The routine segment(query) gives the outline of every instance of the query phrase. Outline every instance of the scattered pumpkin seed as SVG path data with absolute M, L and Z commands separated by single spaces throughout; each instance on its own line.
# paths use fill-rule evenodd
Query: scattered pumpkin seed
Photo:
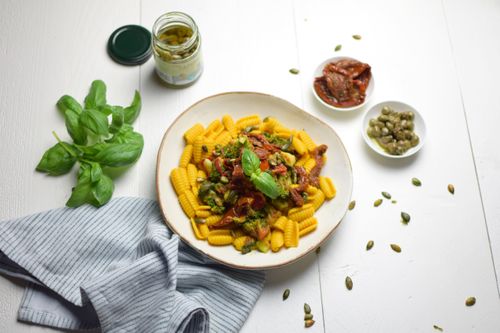
M 397 200 L 391 200 L 392 205 L 393 204 L 396 204 L 397 202 Z
M 455 190 L 454 185 L 450 184 L 448 186 L 448 191 L 452 194 L 456 193 L 455 192 Z
M 342 45 L 340 44 L 338 44 L 335 48 L 335 52 L 337 52 L 341 50 L 342 49 Z
M 383 199 L 377 199 L 374 203 L 374 207 L 377 207 L 381 205 L 383 201 Z
M 203 152 L 207 153 L 208 151 L 208 147 L 206 145 L 202 145 L 202 148 Z
M 366 245 L 366 249 L 367 251 L 371 250 L 374 245 L 374 241 L 373 240 L 369 240 L 367 244 Z
M 288 298 L 290 294 L 290 290 L 288 288 L 283 292 L 282 299 L 283 297 L 283 301 L 287 299 Z
M 391 194 L 387 192 L 383 192 L 381 193 L 382 195 L 383 196 L 387 199 L 391 199 Z
M 304 320 L 312 320 L 313 318 L 313 314 L 305 314 L 304 316 Z
M 412 178 L 412 183 L 413 185 L 418 187 L 422 185 L 421 181 L 417 178 L 413 177 L 415 178 Z
M 354 200 L 350 202 L 348 208 L 349 210 L 353 210 L 354 209 L 356 205 L 356 201 Z
M 473 306 L 476 302 L 476 298 L 474 297 L 468 297 L 465 302 L 465 305 L 468 306 Z
M 433 327 L 434 329 L 439 331 L 442 332 L 444 331 L 442 328 L 436 325 L 433 325 Z
M 195 223 L 198 224 L 205 224 L 206 222 L 207 221 L 203 218 L 195 217 L 194 220 Z
M 315 250 L 316 254 L 319 254 L 321 251 L 321 247 L 316 248 L 316 252 Z
M 395 244 L 390 244 L 391 249 L 396 252 L 399 253 L 401 252 L 401 247 L 399 245 Z
M 201 177 L 197 177 L 196 180 L 198 182 L 204 182 L 205 180 L 205 178 Z
M 346 287 L 348 290 L 352 290 L 353 285 L 353 281 L 352 280 L 348 275 L 345 279 L 345 283 Z
M 311 309 L 309 305 L 306 303 L 304 303 L 304 310 L 305 314 L 309 314 L 311 313 Z
M 311 319 L 309 320 L 305 320 L 305 327 L 310 327 L 314 325 L 315 321 Z
M 351 37 L 356 40 L 361 40 L 362 36 L 361 38 L 361 35 L 358 35 L 356 34 Z
M 409 223 L 411 218 L 409 214 L 405 212 L 401 212 L 401 217 L 404 224 L 408 224 Z
M 300 69 L 292 68 L 289 70 L 290 73 L 295 75 L 299 74 L 300 71 L 298 70 Z

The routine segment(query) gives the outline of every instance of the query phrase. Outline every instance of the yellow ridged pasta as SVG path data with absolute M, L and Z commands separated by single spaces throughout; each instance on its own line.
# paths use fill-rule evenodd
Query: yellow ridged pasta
M 284 243 L 284 235 L 283 231 L 279 230 L 273 230 L 271 236 L 271 242 L 270 240 L 271 249 L 273 252 L 277 252 L 283 247 Z
M 178 199 L 181 206 L 186 215 L 191 218 L 195 216 L 195 209 L 192 207 L 190 202 L 186 196 L 185 192 L 178 196 Z
M 316 217 L 312 216 L 312 217 L 306 219 L 298 223 L 299 229 L 300 230 L 302 230 L 318 223 Z
M 178 167 L 172 170 L 170 176 L 171 181 L 177 195 L 179 195 L 183 193 L 188 190 L 189 190 L 190 187 L 186 169 Z
M 192 144 L 194 141 L 196 137 L 200 136 L 204 133 L 205 129 L 204 128 L 201 124 L 197 123 L 189 129 L 184 133 L 184 139 L 186 140 L 187 144 Z
M 312 169 L 313 169 L 316 164 L 316 162 L 314 158 L 309 158 L 303 166 L 307 173 L 310 173 Z
M 271 133 L 273 132 L 275 127 L 278 123 L 277 119 L 273 117 L 266 117 L 263 122 L 261 128 L 261 130 L 266 132 Z
M 199 224 L 198 227 L 200 233 L 204 240 L 205 239 L 208 237 L 210 231 L 208 226 L 205 224 Z
M 206 218 L 206 223 L 208 226 L 212 226 L 221 220 L 222 216 L 223 215 L 213 215 Z
M 209 233 L 208 238 L 208 243 L 212 245 L 219 246 L 229 245 L 232 244 L 233 240 L 233 237 L 230 235 L 210 235 Z
M 284 229 L 288 219 L 284 216 L 280 216 L 273 225 L 272 228 L 275 229 L 279 230 L 284 231 Z
M 199 189 L 200 188 L 196 185 L 197 186 L 193 186 L 191 189 L 193 193 L 196 197 L 198 197 Z
M 223 125 L 221 123 L 220 127 L 218 127 L 207 134 L 206 138 L 211 140 L 214 141 L 216 137 L 220 135 L 225 129 Z
M 237 136 L 237 128 L 235 123 L 234 122 L 233 118 L 229 115 L 224 115 L 222 119 L 222 122 L 225 128 L 230 134 L 232 138 L 236 138 Z
M 206 210 L 204 210 L 196 209 L 195 211 L 195 215 L 198 217 L 202 218 L 206 218 L 212 215 L 210 211 Z
M 303 130 L 302 130 L 297 133 L 297 134 L 299 138 L 304 144 L 309 152 L 313 152 L 313 151 L 316 147 L 316 145 L 310 136 Z
M 223 235 L 228 235 L 232 237 L 231 234 L 231 230 L 229 229 L 214 229 L 216 230 L 211 230 L 209 234 L 210 236 Z
M 299 231 L 299 237 L 302 237 L 308 234 L 313 231 L 317 228 L 317 224 L 315 224 L 308 226 L 309 227 L 303 229 Z
M 201 205 L 197 207 L 197 210 L 209 210 L 212 208 L 208 205 Z
M 194 138 L 193 145 L 193 155 L 192 153 L 193 160 L 195 163 L 199 163 L 202 159 L 203 149 L 204 142 L 204 138 L 201 136 L 196 136 L 198 137 Z
M 324 177 L 320 176 L 319 179 L 319 183 L 320 187 L 324 194 L 327 200 L 328 199 L 329 200 L 335 197 L 336 193 L 336 189 L 331 179 L 327 177 Z
M 193 146 L 191 145 L 186 145 L 180 158 L 179 162 L 179 166 L 185 168 L 186 168 L 192 157 L 193 150 Z
M 305 144 L 297 137 L 293 137 L 292 144 L 292 145 L 297 153 L 301 155 L 305 154 L 307 152 L 307 148 Z
M 303 207 L 298 207 L 290 209 L 288 213 L 288 218 L 295 221 L 299 222 L 313 216 L 314 214 L 314 207 L 309 203 L 302 206 Z
M 297 161 L 296 160 L 295 166 L 304 166 L 304 165 L 309 159 L 309 155 L 307 154 L 302 155 Z
M 203 159 L 208 158 L 210 157 L 215 147 L 215 143 L 211 138 L 207 138 L 202 145 L 202 154 L 201 159 L 203 162 Z
M 204 133 L 203 132 L 203 136 L 208 137 L 214 133 L 220 133 L 224 128 L 224 127 L 221 122 L 217 119 L 213 121 L 207 126 L 207 127 Z
M 204 173 L 206 172 L 202 170 L 198 170 L 197 173 L 197 178 L 201 178 L 206 179 L 207 177 L 206 173 Z
M 199 229 L 199 227 L 197 223 L 195 222 L 193 218 L 191 218 L 191 225 L 196 238 L 202 240 L 208 238 L 205 236 L 203 236 Z
M 292 133 L 290 132 L 285 132 L 282 131 L 278 132 L 273 133 L 278 137 L 286 139 L 289 139 L 292 135 Z
M 322 190 L 318 190 L 315 194 L 309 197 L 309 200 L 312 205 L 313 206 L 315 211 L 317 211 L 325 201 L 325 195 Z
M 250 131 L 251 134 L 262 134 L 262 131 L 260 130 L 256 130 L 258 129 Z
M 230 132 L 228 131 L 222 131 L 215 139 L 215 144 L 217 145 L 226 146 L 230 142 L 232 138 Z
M 196 182 L 197 176 L 197 171 L 198 171 L 195 165 L 190 163 L 188 164 L 187 165 L 187 175 L 189 183 L 191 187 L 195 187 L 197 184 L 197 180 Z
M 261 120 L 259 116 L 257 115 L 251 115 L 253 116 L 244 117 L 240 119 L 236 122 L 236 125 L 238 129 L 244 129 L 250 126 L 256 126 L 260 124 L 261 122 Z
M 319 189 L 311 185 L 308 185 L 307 189 L 306 187 L 306 192 L 310 195 L 315 195 L 318 190 Z
M 299 235 L 298 223 L 292 220 L 288 220 L 284 231 L 284 243 L 285 247 L 289 248 L 290 247 L 298 247 Z
M 241 251 L 242 250 L 244 246 L 246 246 L 250 245 L 256 241 L 251 237 L 249 236 L 240 236 L 242 237 L 235 238 L 233 242 L 233 246 L 239 251 Z
M 197 198 L 191 190 L 188 190 L 183 193 L 185 194 L 187 199 L 191 205 L 193 209 L 195 209 L 196 210 L 199 205 Z
M 275 133 L 282 132 L 287 132 L 291 134 L 292 134 L 292 131 L 288 128 L 284 126 L 279 122 L 277 122 L 274 127 L 274 131 Z

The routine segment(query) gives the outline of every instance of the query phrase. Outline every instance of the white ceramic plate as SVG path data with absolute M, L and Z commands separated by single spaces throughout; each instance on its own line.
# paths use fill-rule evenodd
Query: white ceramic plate
M 325 102 L 318 96 L 314 88 L 314 82 L 315 78 L 323 76 L 323 70 L 325 66 L 329 63 L 334 62 L 345 59 L 348 59 L 360 61 L 360 60 L 349 57 L 341 56 L 336 57 L 328 58 L 318 65 L 314 72 L 314 77 L 313 75 L 311 86 L 313 94 L 319 102 L 327 108 L 337 111 L 353 111 L 361 108 L 365 106 L 372 96 L 373 94 L 375 83 L 373 74 L 373 70 L 371 77 L 368 87 L 366 91 L 366 95 L 365 99 L 363 103 L 356 106 L 343 108 L 339 107 L 336 107 Z
M 192 105 L 179 116 L 165 133 L 158 153 L 156 176 L 158 200 L 167 225 L 187 243 L 195 249 L 224 264 L 241 269 L 266 269 L 282 266 L 296 261 L 315 249 L 332 234 L 345 214 L 351 198 L 352 186 L 352 172 L 349 157 L 341 140 L 331 127 L 285 100 L 265 94 L 246 92 L 231 92 L 208 97 Z M 205 126 L 215 119 L 221 119 L 224 114 L 229 114 L 235 119 L 252 114 L 258 114 L 263 118 L 267 116 L 275 117 L 286 126 L 297 129 L 305 129 L 317 144 L 322 143 L 328 145 L 327 157 L 328 161 L 321 174 L 331 177 L 338 189 L 335 199 L 326 202 L 317 212 L 318 226 L 317 230 L 300 239 L 298 248 L 281 249 L 278 253 L 262 253 L 255 251 L 243 255 L 231 246 L 217 247 L 209 245 L 207 241 L 197 240 L 193 233 L 189 220 L 182 210 L 169 178 L 170 171 L 177 166 L 184 146 L 183 133 L 197 122 Z
M 385 101 L 371 107 L 364 116 L 361 129 L 363 137 L 368 146 L 381 155 L 385 157 L 397 159 L 409 157 L 419 151 L 425 142 L 426 134 L 426 126 L 423 118 L 417 110 L 411 106 L 405 103 L 397 101 Z M 398 112 L 407 111 L 411 111 L 415 114 L 414 123 L 414 131 L 420 138 L 418 145 L 410 149 L 404 155 L 391 155 L 384 151 L 378 144 L 378 143 L 367 135 L 367 131 L 370 119 L 377 118 L 381 113 L 381 111 L 384 106 L 388 106 Z

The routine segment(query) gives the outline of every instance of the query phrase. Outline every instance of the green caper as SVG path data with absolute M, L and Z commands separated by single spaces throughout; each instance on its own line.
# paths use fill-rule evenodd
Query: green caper
M 388 122 L 385 124 L 388 130 L 393 131 L 394 127 L 394 124 L 392 122 Z
M 387 122 L 389 120 L 389 116 L 385 115 L 380 115 L 378 118 L 379 121 L 383 122 Z
M 382 109 L 382 114 L 387 114 L 391 113 L 392 109 L 388 106 L 384 106 Z
M 385 136 L 384 136 L 380 138 L 380 142 L 385 143 L 383 144 L 388 144 L 392 142 L 393 141 L 393 137 L 389 135 Z
M 369 126 L 373 126 L 372 127 L 376 125 L 377 124 L 377 120 L 375 119 L 370 119 L 369 124 Z
M 381 131 L 381 132 L 383 136 L 387 136 L 390 132 L 388 128 L 387 127 L 383 127 Z

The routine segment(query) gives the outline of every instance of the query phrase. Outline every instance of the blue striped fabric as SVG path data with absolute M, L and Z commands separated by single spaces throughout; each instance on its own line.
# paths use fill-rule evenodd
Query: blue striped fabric
M 69 329 L 101 330 L 107 332 L 237 332 L 243 324 L 262 291 L 264 280 L 264 272 L 235 270 L 216 263 L 201 255 L 182 242 L 165 225 L 157 205 L 154 201 L 138 198 L 119 198 L 98 209 L 87 205 L 74 209 L 62 208 L 0 223 L 0 273 L 27 279 L 27 286 L 18 314 L 20 320 L 47 326 Z

